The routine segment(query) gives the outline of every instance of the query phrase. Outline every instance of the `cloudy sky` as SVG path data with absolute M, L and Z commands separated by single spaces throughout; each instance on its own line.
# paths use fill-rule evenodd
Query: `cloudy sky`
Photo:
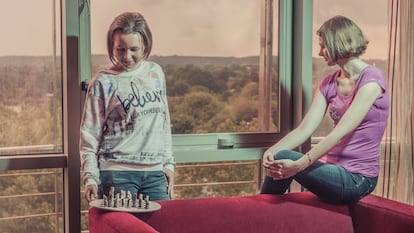
M 250 0 L 122 0 L 123 4 L 116 4 L 121 1 L 105 0 L 101 0 L 91 3 L 91 11 L 92 29 L 95 33 L 92 36 L 92 51 L 104 51 L 105 46 L 107 29 L 113 18 L 120 13 L 126 11 L 137 11 L 142 13 L 148 22 L 153 34 L 154 45 L 152 54 L 171 55 L 190 55 L 223 56 L 230 55 L 241 56 L 258 54 L 260 29 L 259 27 L 260 1 Z
M 96 54 L 106 54 L 106 30 L 114 17 L 124 11 L 139 11 L 145 16 L 152 30 L 154 43 L 152 54 L 161 55 L 192 55 L 215 56 L 239 56 L 258 55 L 259 45 L 260 0 L 90 0 L 92 40 L 92 52 Z M 10 1 L 0 0 L 4 7 L 0 8 L 2 35 L 0 39 L 0 55 L 47 55 L 52 53 L 52 0 L 18 0 Z M 370 41 L 368 52 L 364 57 L 369 58 L 386 58 L 387 25 L 387 0 L 314 0 L 314 19 L 313 32 L 325 20 L 330 17 L 339 14 L 345 15 L 359 24 Z M 316 38 L 313 34 L 314 55 L 318 50 Z M 376 7 L 372 8 L 373 2 Z

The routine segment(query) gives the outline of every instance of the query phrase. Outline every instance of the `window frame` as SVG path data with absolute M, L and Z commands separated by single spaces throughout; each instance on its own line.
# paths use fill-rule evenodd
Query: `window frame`
M 192 134 L 184 135 L 173 135 L 173 146 L 175 156 L 178 162 L 182 161 L 207 162 L 220 160 L 260 159 L 265 148 L 269 147 L 282 137 L 300 122 L 310 105 L 312 98 L 312 62 L 312 40 L 308 39 L 313 37 L 312 27 L 313 7 L 313 1 L 301 0 L 290 1 L 288 0 L 279 0 L 279 54 L 278 58 L 279 66 L 279 88 L 279 99 L 280 113 L 279 132 L 269 133 L 271 132 L 239 133 L 235 132 L 227 133 Z M 268 43 L 267 36 L 273 34 L 273 26 L 266 21 L 266 17 L 273 18 L 268 16 L 269 12 L 263 12 L 263 8 L 272 4 L 278 1 L 266 0 L 262 0 L 262 24 L 267 24 L 269 28 L 262 28 L 261 40 L 267 42 L 261 44 L 260 54 L 261 64 L 272 64 L 266 59 L 270 59 L 271 55 L 267 56 L 262 54 L 269 50 L 263 46 Z M 258 75 L 265 78 L 264 83 L 268 83 L 270 79 L 269 71 L 265 68 L 261 68 L 263 73 Z M 223 141 L 232 145 L 230 148 L 222 149 L 222 145 L 219 143 Z M 310 140 L 303 147 L 310 148 Z M 212 154 L 220 154 L 220 156 L 212 156 Z M 263 31 L 267 31 L 267 35 L 264 35 Z

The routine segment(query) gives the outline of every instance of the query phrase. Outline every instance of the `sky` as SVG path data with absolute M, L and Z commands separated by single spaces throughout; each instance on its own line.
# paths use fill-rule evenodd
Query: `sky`
M 165 55 L 242 56 L 258 55 L 259 51 L 260 21 L 260 0 L 90 0 L 91 24 L 91 38 L 92 54 L 106 54 L 106 33 L 110 23 L 115 16 L 125 11 L 138 11 L 142 13 L 148 22 L 153 34 L 153 48 L 152 55 Z M 0 56 L 9 55 L 50 55 L 52 51 L 53 28 L 52 19 L 52 0 L 16 0 L 10 1 L 0 0 L 4 7 L 0 7 L 0 26 L 3 32 L 0 38 Z M 387 36 L 387 0 L 314 0 L 314 32 L 327 19 L 337 14 L 341 14 L 354 20 L 363 30 L 370 42 L 365 58 L 386 58 Z M 312 34 L 314 57 L 318 52 L 318 46 L 317 37 Z M 376 8 L 372 7 L 375 2 Z M 57 25 L 61 24 L 57 20 Z

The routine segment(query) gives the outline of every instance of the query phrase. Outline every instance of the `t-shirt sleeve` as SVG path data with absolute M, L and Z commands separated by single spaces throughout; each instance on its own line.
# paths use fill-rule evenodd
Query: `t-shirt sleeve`
M 336 85 L 335 80 L 336 75 L 338 71 L 336 71 L 326 76 L 322 81 L 319 86 L 319 90 L 323 96 L 328 99 L 336 94 L 335 91 L 336 89 L 331 87 L 334 85 Z
M 384 75 L 381 70 L 373 67 L 368 69 L 362 74 L 360 86 L 361 87 L 366 84 L 369 83 L 373 82 L 378 83 L 383 90 L 384 91 L 387 89 L 386 80 Z

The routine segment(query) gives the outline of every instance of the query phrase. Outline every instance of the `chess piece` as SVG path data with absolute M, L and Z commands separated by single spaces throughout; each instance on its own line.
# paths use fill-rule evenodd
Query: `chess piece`
M 149 197 L 148 194 L 145 198 L 145 209 L 149 209 Z
M 114 198 L 115 196 L 115 187 L 111 186 L 109 192 L 109 197 L 110 197 Z
M 115 188 L 112 186 L 111 185 L 108 195 L 108 207 L 112 207 L 111 208 L 115 206 Z
M 132 206 L 132 196 L 130 191 L 128 190 L 126 199 L 127 199 L 126 207 L 131 208 Z
M 120 207 L 126 207 L 126 200 L 127 202 L 126 198 L 126 194 L 125 190 L 122 190 L 121 188 L 120 195 L 120 205 L 121 203 Z
M 108 207 L 112 207 L 110 208 L 115 207 L 115 200 L 114 195 L 110 195 L 112 196 L 109 196 L 109 198 L 108 205 L 109 203 Z
M 138 206 L 138 201 L 137 198 L 138 200 L 138 195 L 135 193 L 134 193 L 132 202 L 132 206 L 137 208 Z
M 121 202 L 120 193 L 117 193 L 115 196 L 115 203 L 114 207 L 117 208 L 121 207 Z
M 103 205 L 104 207 L 108 207 L 108 203 L 109 205 L 108 200 L 108 199 L 106 195 L 104 193 L 103 198 Z
M 144 195 L 140 193 L 138 196 L 138 208 L 142 208 L 143 196 Z

